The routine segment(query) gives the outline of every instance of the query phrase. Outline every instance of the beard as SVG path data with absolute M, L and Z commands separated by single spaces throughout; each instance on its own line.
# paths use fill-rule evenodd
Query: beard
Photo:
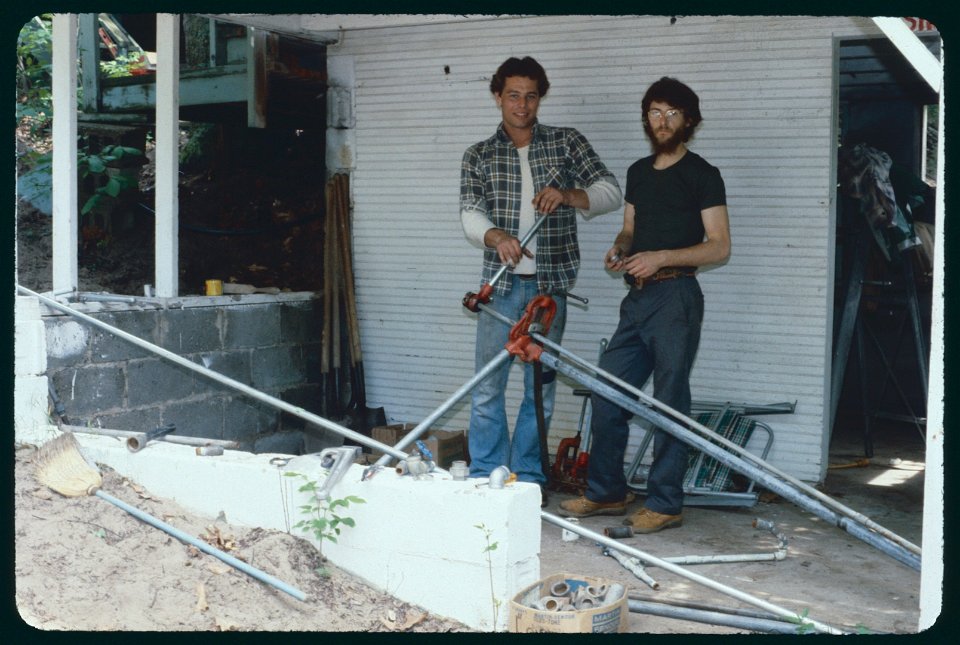
M 686 124 L 682 124 L 667 138 L 662 140 L 657 138 L 656 133 L 651 126 L 647 123 L 644 128 L 655 154 L 670 154 L 676 151 L 680 144 L 684 143 L 686 127 Z

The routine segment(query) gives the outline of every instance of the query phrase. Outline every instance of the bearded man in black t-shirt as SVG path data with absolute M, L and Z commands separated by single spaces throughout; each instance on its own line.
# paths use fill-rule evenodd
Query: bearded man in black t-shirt
M 621 273 L 631 288 L 621 303 L 619 324 L 600 360 L 600 368 L 640 389 L 653 374 L 654 398 L 688 417 L 691 409 L 690 373 L 698 347 L 704 307 L 702 292 L 695 276 L 698 267 L 725 262 L 730 252 L 730 235 L 724 183 L 718 170 L 685 146 L 702 120 L 697 95 L 682 82 L 664 76 L 648 89 L 642 101 L 643 126 L 655 153 L 639 160 L 628 168 L 623 226 L 605 257 L 606 268 Z M 575 516 L 626 514 L 627 485 L 623 467 L 631 413 L 594 393 L 591 428 L 592 440 L 585 495 L 561 503 L 562 511 Z M 648 477 L 646 503 L 628 519 L 635 533 L 648 533 L 682 525 L 683 482 L 688 460 L 688 445 L 659 428 L 654 435 L 654 456 Z

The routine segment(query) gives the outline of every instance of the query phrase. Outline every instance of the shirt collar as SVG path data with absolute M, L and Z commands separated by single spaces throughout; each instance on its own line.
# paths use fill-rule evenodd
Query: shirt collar
M 497 128 L 496 137 L 500 143 L 512 143 L 512 140 L 506 132 L 502 120 Z M 540 128 L 539 120 L 535 119 L 532 131 L 531 143 L 538 140 L 538 135 Z

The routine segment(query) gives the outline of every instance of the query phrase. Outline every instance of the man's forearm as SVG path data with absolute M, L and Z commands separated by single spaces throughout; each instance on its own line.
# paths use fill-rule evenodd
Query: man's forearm
M 590 206 L 589 196 L 585 190 L 577 188 L 560 190 L 563 197 L 563 205 L 576 208 L 580 210 L 589 210 Z

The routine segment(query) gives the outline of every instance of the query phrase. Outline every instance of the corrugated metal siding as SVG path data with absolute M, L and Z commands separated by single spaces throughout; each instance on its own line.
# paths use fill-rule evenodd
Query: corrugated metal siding
M 329 57 L 352 56 L 356 81 L 356 167 L 353 178 L 356 273 L 369 405 L 384 406 L 390 419 L 417 422 L 442 403 L 473 374 L 474 318 L 459 304 L 465 292 L 480 288 L 480 252 L 464 240 L 458 217 L 459 164 L 465 147 L 492 134 L 500 116 L 488 90 L 489 76 L 507 55 L 533 55 L 545 66 L 553 87 L 539 110 L 543 123 L 578 127 L 623 185 L 628 165 L 650 152 L 637 114 L 645 87 L 664 74 L 677 77 L 699 92 L 704 120 L 690 148 L 721 169 L 727 188 L 734 250 L 727 266 L 701 274 L 707 312 L 693 380 L 694 399 L 764 402 L 798 401 L 796 414 L 764 418 L 777 433 L 770 461 L 799 478 L 814 480 L 822 476 L 832 288 L 833 40 L 840 30 L 859 36 L 872 28 L 864 19 L 682 17 L 673 26 L 667 17 L 551 17 L 350 31 L 341 45 L 329 47 Z M 579 225 L 583 263 L 575 293 L 591 299 L 587 309 L 572 302 L 564 346 L 587 359 L 596 358 L 599 339 L 612 334 L 624 289 L 620 280 L 604 272 L 601 259 L 620 227 L 623 212 L 613 212 Z M 581 399 L 572 395 L 573 383 L 560 385 L 550 444 L 576 431 Z M 458 404 L 439 424 L 444 428 L 467 428 L 469 399 Z M 511 409 L 519 403 L 519 369 L 509 392 Z

